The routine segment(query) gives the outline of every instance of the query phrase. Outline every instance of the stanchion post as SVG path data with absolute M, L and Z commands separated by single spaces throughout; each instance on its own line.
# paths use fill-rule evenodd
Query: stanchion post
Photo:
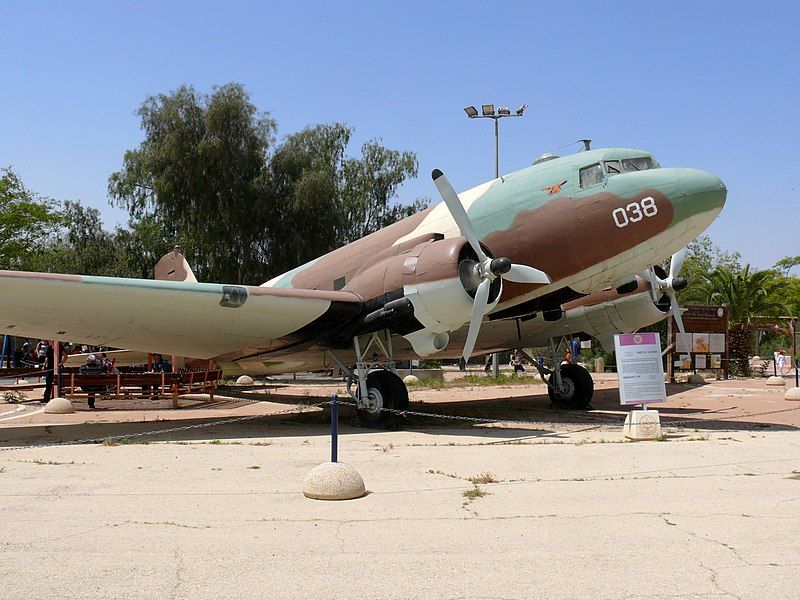
M 338 462 L 338 396 L 334 394 L 332 397 L 331 410 L 331 462 L 334 463 Z

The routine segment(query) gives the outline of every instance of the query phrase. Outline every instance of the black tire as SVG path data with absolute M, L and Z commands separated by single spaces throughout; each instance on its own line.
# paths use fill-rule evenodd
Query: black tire
M 407 410 L 409 406 L 409 401 L 407 388 L 400 377 L 388 370 L 376 370 L 369 373 L 367 377 L 367 386 L 369 393 L 378 393 L 380 407 L 398 410 Z M 379 429 L 398 429 L 402 420 L 401 416 L 393 413 L 375 409 L 357 409 L 357 417 L 359 425 L 370 428 Z
M 577 364 L 567 364 L 560 367 L 561 377 L 564 382 L 564 388 L 557 393 L 550 384 L 553 376 L 548 379 L 548 395 L 555 406 L 571 409 L 585 409 L 589 408 L 594 389 L 593 379 L 587 370 Z

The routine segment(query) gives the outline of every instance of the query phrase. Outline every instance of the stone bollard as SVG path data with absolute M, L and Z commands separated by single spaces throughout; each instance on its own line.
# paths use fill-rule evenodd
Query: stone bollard
M 50 414 L 65 414 L 74 413 L 75 409 L 70 400 L 61 397 L 57 397 L 52 399 L 45 405 L 44 412 Z
M 783 377 L 773 375 L 768 378 L 765 385 L 772 386 L 784 386 L 786 385 L 785 381 Z
M 407 376 L 403 377 L 403 381 L 406 385 L 419 383 L 420 379 L 416 376 L 414 375 L 405 375 Z
M 792 401 L 800 401 L 800 387 L 792 387 L 786 391 L 784 396 L 785 400 Z
M 238 377 L 236 381 L 236 385 L 252 385 L 254 382 L 252 378 L 248 375 L 243 375 Z
M 701 375 L 697 373 L 693 373 L 693 374 L 689 376 L 687 382 L 691 384 L 705 384 L 706 382 L 705 378 Z

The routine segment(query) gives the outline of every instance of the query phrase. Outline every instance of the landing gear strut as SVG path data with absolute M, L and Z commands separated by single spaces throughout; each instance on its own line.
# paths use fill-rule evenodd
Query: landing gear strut
M 547 384 L 549 397 L 554 406 L 571 409 L 588 409 L 593 395 L 594 385 L 591 375 L 585 368 L 573 363 L 561 364 L 560 343 L 556 345 L 551 339 L 550 345 L 553 364 L 552 370 L 540 365 L 534 359 L 533 364 L 537 367 L 543 379 Z
M 331 355 L 348 377 L 347 393 L 356 401 L 358 423 L 365 427 L 380 429 L 395 429 L 399 427 L 400 415 L 382 409 L 408 410 L 409 402 L 407 389 L 401 378 L 396 374 L 392 355 L 391 334 L 387 330 L 384 338 L 376 332 L 368 335 L 366 344 L 362 350 L 361 339 L 357 336 L 353 339 L 356 356 L 355 368 L 349 368 L 331 351 Z M 386 360 L 379 360 L 377 350 L 381 351 Z M 374 350 L 370 360 L 366 359 L 370 350 Z

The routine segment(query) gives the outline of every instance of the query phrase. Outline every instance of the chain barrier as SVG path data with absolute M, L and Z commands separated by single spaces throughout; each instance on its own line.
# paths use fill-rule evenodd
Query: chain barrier
M 107 442 L 114 442 L 122 440 L 137 439 L 149 436 L 154 436 L 183 431 L 206 428 L 251 420 L 291 414 L 300 414 L 307 411 L 303 409 L 318 408 L 331 404 L 331 401 L 327 401 L 311 404 L 297 404 L 288 410 L 266 414 L 250 415 L 228 418 L 209 422 L 142 432 L 65 441 L 27 446 L 12 446 L 0 448 L 0 452 L 14 450 L 22 450 L 74 445 L 99 444 Z
M 543 421 L 534 421 L 507 419 L 496 419 L 455 415 L 448 415 L 407 410 L 395 409 L 380 407 L 379 411 L 398 415 L 402 417 L 413 416 L 435 418 L 486 424 L 499 423 L 508 423 L 528 425 L 541 425 Z M 683 427 L 691 424 L 747 418 L 796 411 L 800 411 L 800 406 L 760 412 L 717 417 L 713 419 L 703 418 L 685 420 L 678 417 L 659 417 L 660 422 L 666 426 Z M 593 418 L 605 419 L 608 423 L 618 423 L 621 415 L 611 415 L 596 413 L 588 413 Z M 358 406 L 356 402 L 339 400 L 339 404 L 354 407 Z M 669 422 L 664 424 L 664 418 Z
M 29 446 L 14 446 L 0 448 L 0 452 L 10 450 L 31 449 L 69 445 L 96 444 L 121 440 L 141 438 L 235 423 L 275 416 L 302 413 L 304 409 L 319 408 L 333 404 L 329 399 L 325 401 L 311 404 L 296 404 L 289 410 L 264 414 L 235 417 L 203 423 L 136 433 L 82 439 Z M 380 407 L 378 411 L 397 415 L 403 417 L 413 416 L 483 424 L 512 424 L 541 426 L 542 421 L 536 421 L 475 417 L 442 414 Z M 698 423 L 707 423 L 711 421 L 723 421 L 799 411 L 800 406 L 774 410 L 717 417 L 713 419 L 704 418 L 685 420 L 675 417 L 658 417 L 663 425 L 681 428 Z M 619 418 L 623 415 L 612 415 L 589 413 L 593 419 L 603 419 L 610 423 L 619 423 Z M 338 404 L 358 409 L 358 402 L 338 400 Z M 245 400 L 255 404 L 263 400 L 236 398 L 236 400 Z

